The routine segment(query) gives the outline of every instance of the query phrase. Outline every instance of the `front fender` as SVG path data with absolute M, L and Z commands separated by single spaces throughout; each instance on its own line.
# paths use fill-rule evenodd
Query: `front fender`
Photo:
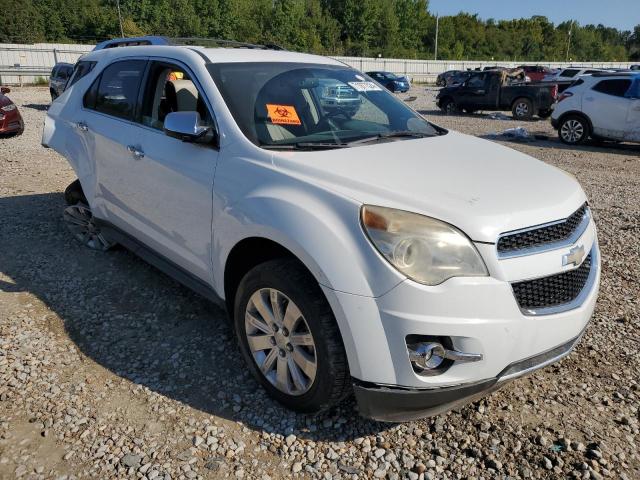
M 270 187 L 259 187 L 228 207 L 218 211 L 220 215 L 214 220 L 213 237 L 215 257 L 213 258 L 215 275 L 216 289 L 219 293 L 224 293 L 224 269 L 227 257 L 234 246 L 244 239 L 255 237 L 271 240 L 291 251 L 308 269 L 320 284 L 330 289 L 361 296 L 377 297 L 387 292 L 404 279 L 379 256 L 362 231 L 359 220 L 360 204 L 310 185 L 303 186 L 296 182 L 291 185 L 264 183 Z

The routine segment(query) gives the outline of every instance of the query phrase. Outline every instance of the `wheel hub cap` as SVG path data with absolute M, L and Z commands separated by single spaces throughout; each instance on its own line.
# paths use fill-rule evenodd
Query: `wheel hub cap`
M 317 360 L 314 340 L 307 323 L 298 306 L 279 290 L 268 288 L 257 290 L 250 298 L 245 313 L 245 332 L 248 345 L 255 362 L 263 376 L 276 388 L 286 394 L 297 396 L 306 393 L 314 383 L 317 370 Z
M 69 230 L 77 240 L 86 246 L 92 249 L 104 251 L 112 247 L 113 243 L 106 239 L 102 233 L 99 227 L 95 222 L 90 207 L 79 202 L 78 204 L 69 206 L 64 209 L 63 218 Z
M 562 125 L 561 131 L 561 135 L 565 141 L 572 143 L 576 142 L 581 139 L 584 133 L 584 129 L 581 123 L 575 120 L 569 120 Z

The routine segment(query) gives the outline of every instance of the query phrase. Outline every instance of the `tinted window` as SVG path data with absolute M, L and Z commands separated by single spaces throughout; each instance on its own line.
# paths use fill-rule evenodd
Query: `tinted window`
M 477 75 L 470 78 L 467 83 L 467 86 L 473 88 L 477 88 L 484 87 L 485 81 L 485 76 L 483 75 Z
M 82 78 L 91 72 L 95 66 L 96 62 L 80 61 L 74 66 L 72 75 L 68 83 L 66 88 L 68 88 L 74 84 Z
M 63 66 L 61 66 L 58 71 L 56 76 L 62 80 L 67 80 L 71 71 L 71 67 Z
M 627 79 L 614 79 L 610 80 L 604 80 L 600 82 L 593 87 L 593 90 L 606 94 L 616 96 L 623 97 L 628 90 L 631 85 L 631 80 Z
M 580 70 L 574 69 L 565 69 L 565 70 L 561 72 L 559 76 L 562 77 L 566 77 L 570 78 L 575 76 L 579 71 Z
M 162 130 L 164 125 L 164 120 L 167 114 L 174 112 L 195 111 L 199 113 L 201 118 L 201 125 L 214 126 L 213 120 L 202 95 L 186 70 L 178 66 L 162 62 L 152 62 L 146 80 L 145 92 L 142 103 L 141 114 L 141 123 L 150 127 Z
M 137 102 L 138 95 L 142 77 L 146 66 L 146 61 L 140 60 L 128 60 L 114 63 L 106 68 L 101 74 L 95 98 L 94 109 L 102 113 L 129 120 L 133 118 Z

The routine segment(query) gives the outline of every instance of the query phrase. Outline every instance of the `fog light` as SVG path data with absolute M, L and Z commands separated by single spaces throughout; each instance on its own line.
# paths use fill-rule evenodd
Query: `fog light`
M 467 353 L 445 348 L 441 343 L 435 342 L 425 342 L 421 343 L 407 344 L 410 363 L 418 373 L 429 374 L 441 373 L 437 370 L 443 368 L 446 360 L 450 364 L 457 362 L 461 363 L 474 362 L 482 360 L 483 354 Z

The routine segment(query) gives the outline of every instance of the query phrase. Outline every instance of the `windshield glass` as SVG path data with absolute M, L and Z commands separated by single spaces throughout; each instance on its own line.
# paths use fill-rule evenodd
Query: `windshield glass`
M 350 142 L 387 139 L 395 134 L 402 138 L 408 138 L 438 135 L 439 131 L 385 89 L 360 72 L 347 67 L 339 66 L 292 63 L 251 63 L 209 64 L 207 67 L 237 123 L 247 138 L 257 145 L 264 147 L 277 146 L 297 146 L 314 144 L 349 146 Z

